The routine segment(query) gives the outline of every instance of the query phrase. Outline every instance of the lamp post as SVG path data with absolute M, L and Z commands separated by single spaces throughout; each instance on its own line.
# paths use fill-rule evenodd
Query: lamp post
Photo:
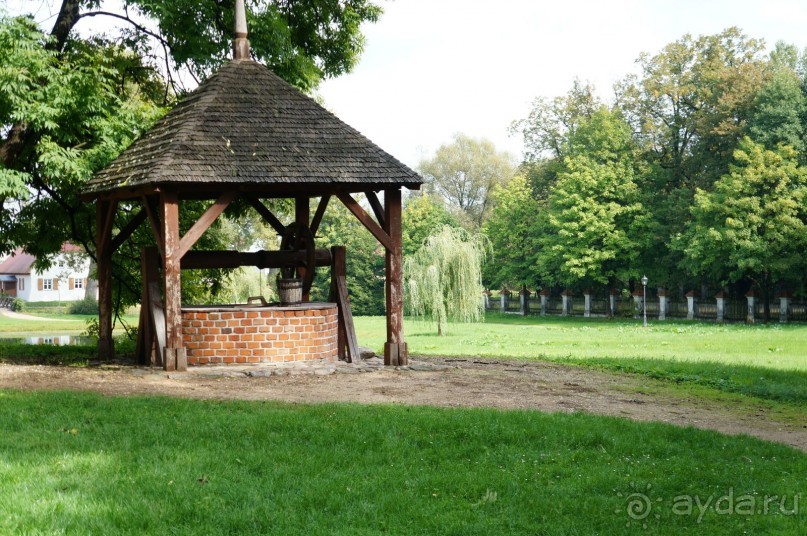
M 643 327 L 646 328 L 647 326 L 646 300 L 646 291 L 648 280 L 647 276 L 643 274 L 641 280 L 643 287 L 643 302 L 642 306 L 643 310 Z

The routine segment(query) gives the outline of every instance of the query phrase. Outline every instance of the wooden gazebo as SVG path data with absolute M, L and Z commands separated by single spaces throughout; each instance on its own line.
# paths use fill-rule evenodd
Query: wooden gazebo
M 97 206 L 97 252 L 99 295 L 99 356 L 112 357 L 112 257 L 116 249 L 141 225 L 148 222 L 154 234 L 162 281 L 165 333 L 163 367 L 184 369 L 182 339 L 180 269 L 191 267 L 224 267 L 236 265 L 234 251 L 205 254 L 189 251 L 220 214 L 238 197 L 248 203 L 281 235 L 287 233 L 291 224 L 284 225 L 261 200 L 292 197 L 295 201 L 294 227 L 315 233 L 331 198 L 338 198 L 385 248 L 387 339 L 384 350 L 386 365 L 406 364 L 407 352 L 403 332 L 401 221 L 402 188 L 419 189 L 423 179 L 406 166 L 262 65 L 250 59 L 242 1 L 237 2 L 234 59 L 216 72 L 87 184 L 83 195 Z M 215 200 L 184 236 L 180 236 L 179 215 L 184 200 Z M 115 215 L 119 202 L 139 203 L 143 206 L 127 225 L 115 228 Z M 365 193 L 373 217 L 354 198 L 355 193 Z M 312 218 L 309 208 L 311 198 L 320 198 Z

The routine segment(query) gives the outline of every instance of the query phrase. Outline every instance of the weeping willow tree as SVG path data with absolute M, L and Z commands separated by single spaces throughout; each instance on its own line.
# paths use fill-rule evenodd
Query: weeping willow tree
M 404 269 L 406 286 L 405 305 L 408 314 L 436 323 L 438 336 L 446 331 L 448 321 L 463 322 L 482 321 L 484 312 L 480 296 L 482 288 L 481 267 L 489 248 L 483 236 L 461 229 L 445 226 L 427 238 L 419 249 L 412 255 L 405 258 Z

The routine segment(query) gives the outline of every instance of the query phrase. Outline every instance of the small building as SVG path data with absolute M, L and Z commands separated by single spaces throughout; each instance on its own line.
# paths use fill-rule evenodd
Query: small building
M 80 247 L 70 244 L 64 244 L 59 254 L 55 256 L 50 268 L 40 271 L 35 268 L 35 257 L 19 249 L 0 263 L 0 294 L 11 297 L 16 297 L 29 302 L 64 301 L 76 301 L 84 299 L 88 282 L 90 261 L 88 257 Z

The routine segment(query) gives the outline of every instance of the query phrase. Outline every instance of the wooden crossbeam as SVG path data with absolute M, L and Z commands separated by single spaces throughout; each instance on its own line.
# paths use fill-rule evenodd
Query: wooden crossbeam
M 330 195 L 325 195 L 321 197 L 321 198 L 311 223 L 310 227 L 312 235 L 316 236 L 317 231 L 323 217 L 328 204 L 331 197 Z
M 340 193 L 336 195 L 340 200 L 359 220 L 368 230 L 387 250 L 393 250 L 393 244 L 389 234 L 382 229 L 367 213 L 351 195 L 347 193 Z
M 369 191 L 364 193 L 365 194 L 369 203 L 378 222 L 381 227 L 385 229 L 385 222 L 384 209 L 381 204 L 375 191 Z
M 275 215 L 266 207 L 262 201 L 256 197 L 250 196 L 246 198 L 250 204 L 262 217 L 269 225 L 273 227 L 278 234 L 282 236 L 285 232 L 285 227 Z
M 221 214 L 232 202 L 235 198 L 235 192 L 226 192 L 219 197 L 202 215 L 186 233 L 180 240 L 177 257 L 180 258 L 191 249 L 194 245 Z
M 147 213 L 145 209 L 141 209 L 117 235 L 111 240 L 111 252 L 116 251 L 124 241 L 128 239 L 137 228 L 141 224 L 147 219 Z
M 164 253 L 164 249 L 161 222 L 157 205 L 156 200 L 143 196 L 142 198 L 142 202 L 147 214 L 148 218 L 155 240 L 158 250 L 162 256 Z

